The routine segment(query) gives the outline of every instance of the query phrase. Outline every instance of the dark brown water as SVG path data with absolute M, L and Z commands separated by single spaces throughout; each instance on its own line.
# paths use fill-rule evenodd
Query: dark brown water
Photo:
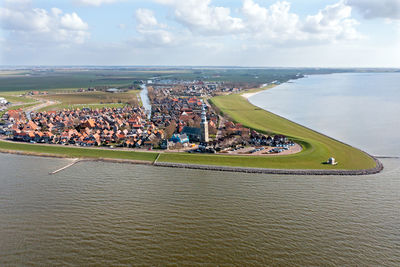
M 81 162 L 55 175 L 48 175 L 49 172 L 67 164 L 68 160 L 0 154 L 0 266 L 76 266 L 101 265 L 105 266 L 154 265 L 231 265 L 241 266 L 258 265 L 307 266 L 400 266 L 400 159 L 383 159 L 385 169 L 383 173 L 370 176 L 341 177 L 337 176 L 322 177 L 263 175 L 176 169 L 124 164 Z

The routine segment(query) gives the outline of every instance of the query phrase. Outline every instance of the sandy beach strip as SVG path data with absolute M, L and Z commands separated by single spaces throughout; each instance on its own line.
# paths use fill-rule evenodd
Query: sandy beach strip
M 253 96 L 263 91 L 259 91 L 257 92 L 253 92 L 245 93 L 241 94 L 241 96 L 247 99 L 248 99 Z

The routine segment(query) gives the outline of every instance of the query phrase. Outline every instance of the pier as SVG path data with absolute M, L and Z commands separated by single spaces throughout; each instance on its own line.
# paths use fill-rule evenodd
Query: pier
M 54 171 L 49 173 L 49 175 L 52 175 L 62 171 L 72 166 L 80 161 L 81 160 L 77 158 L 72 160 L 74 161 L 65 166 Z

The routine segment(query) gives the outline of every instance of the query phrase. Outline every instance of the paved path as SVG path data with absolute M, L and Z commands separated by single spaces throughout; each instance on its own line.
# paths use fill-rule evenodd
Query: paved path
M 31 119 L 30 114 L 32 112 L 39 110 L 48 106 L 54 105 L 60 103 L 57 101 L 47 100 L 45 101 L 41 100 L 37 100 L 41 103 L 36 104 L 38 105 L 31 106 L 27 108 L 24 110 L 26 114 L 28 120 L 30 120 Z
M 216 137 L 217 141 L 218 139 L 223 137 L 222 132 L 222 130 L 225 124 L 225 120 L 226 122 L 225 118 L 220 115 L 218 115 L 219 117 L 219 121 L 217 131 Z

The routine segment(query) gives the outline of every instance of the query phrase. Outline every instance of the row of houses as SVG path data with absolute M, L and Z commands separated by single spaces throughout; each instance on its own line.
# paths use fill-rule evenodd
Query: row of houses
M 171 95 L 170 93 L 164 95 L 164 91 L 154 89 L 154 96 L 152 100 L 152 113 L 151 120 L 159 129 L 170 128 L 174 125 L 174 129 L 170 130 L 170 136 L 172 133 L 187 134 L 191 142 L 199 142 L 200 134 L 199 126 L 200 127 L 203 104 L 202 100 L 196 97 Z M 215 132 L 218 121 L 218 116 L 212 109 L 206 109 L 206 116 L 209 128 L 211 132 Z
M 7 131 L 3 131 L 3 134 L 7 134 L 16 141 L 33 142 L 55 144 L 89 146 L 112 145 L 131 147 L 135 147 L 152 146 L 164 138 L 164 134 L 162 130 L 158 130 L 153 123 L 147 121 L 145 112 L 141 108 L 126 107 L 122 108 L 83 109 L 30 113 L 32 119 L 28 120 L 22 110 L 11 110 L 6 113 L 4 117 L 7 125 Z

